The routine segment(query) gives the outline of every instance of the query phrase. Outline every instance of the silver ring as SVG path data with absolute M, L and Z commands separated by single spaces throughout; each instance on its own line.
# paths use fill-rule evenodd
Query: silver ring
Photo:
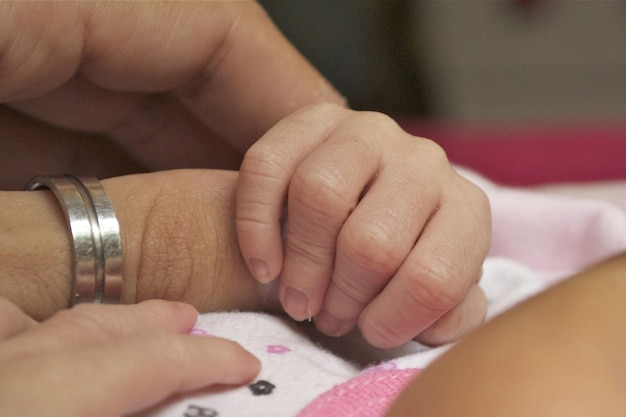
M 79 303 L 120 303 L 122 287 L 122 245 L 119 224 L 110 200 L 100 182 L 92 177 L 79 177 L 71 175 L 62 176 L 36 176 L 25 186 L 27 190 L 49 189 L 54 193 L 62 208 L 69 226 L 73 242 L 73 280 L 69 306 Z

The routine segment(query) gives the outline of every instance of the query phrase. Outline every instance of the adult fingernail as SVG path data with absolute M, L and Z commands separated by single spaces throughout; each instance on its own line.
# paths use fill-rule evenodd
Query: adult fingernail
M 285 291 L 282 304 L 284 309 L 290 316 L 296 320 L 301 320 L 310 319 L 311 315 L 308 304 L 308 298 L 302 291 L 289 287 Z
M 268 283 L 271 279 L 269 272 L 269 268 L 267 264 L 263 260 L 255 258 L 249 258 L 248 261 L 248 265 L 252 273 L 256 279 L 263 283 Z
M 341 336 L 343 333 L 345 322 L 334 315 L 323 309 L 315 318 L 316 327 L 322 332 L 330 336 Z

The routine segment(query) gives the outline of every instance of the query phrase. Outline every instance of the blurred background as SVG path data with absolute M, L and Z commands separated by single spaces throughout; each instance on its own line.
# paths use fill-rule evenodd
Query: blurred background
M 379 110 L 394 116 L 412 133 L 434 139 L 442 144 L 453 161 L 479 167 L 493 178 L 516 184 L 614 178 L 626 178 L 626 0 L 260 0 L 277 25 L 298 48 L 348 99 L 353 108 L 361 110 Z
M 353 108 L 374 109 L 397 114 L 424 114 L 464 121 L 520 121 L 574 118 L 623 118 L 626 114 L 626 1 L 619 0 L 260 0 L 262 4 L 287 37 L 348 97 Z

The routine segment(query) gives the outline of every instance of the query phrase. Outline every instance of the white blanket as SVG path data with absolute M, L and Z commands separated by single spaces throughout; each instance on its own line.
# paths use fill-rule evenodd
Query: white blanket
M 431 348 L 412 342 L 398 349 L 383 351 L 369 347 L 356 332 L 340 338 L 330 338 L 319 334 L 311 323 L 295 323 L 287 318 L 258 313 L 238 312 L 202 314 L 193 333 L 229 338 L 236 341 L 256 355 L 263 362 L 263 369 L 254 383 L 248 386 L 199 392 L 183 398 L 174 399 L 151 413 L 154 417 L 297 417 L 380 417 L 407 383 L 450 346 Z M 612 202 L 614 192 L 626 196 L 626 182 L 610 188 L 603 184 L 604 195 L 593 193 L 593 198 L 575 196 L 576 186 L 564 187 L 566 192 L 531 191 L 500 187 L 472 173 L 460 170 L 486 191 L 491 201 L 493 214 L 493 241 L 489 256 L 484 265 L 481 284 L 489 300 L 489 319 L 570 274 L 612 255 L 626 250 L 626 208 Z M 581 186 L 593 191 L 593 187 Z

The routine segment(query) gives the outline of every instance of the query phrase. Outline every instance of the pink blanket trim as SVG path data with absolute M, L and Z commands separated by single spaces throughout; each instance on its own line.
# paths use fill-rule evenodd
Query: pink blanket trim
M 152 412 L 152 417 L 265 417 L 269 415 L 276 417 L 381 417 L 408 382 L 451 346 L 430 348 L 413 341 L 398 349 L 382 351 L 369 347 L 356 332 L 338 339 L 321 336 L 310 323 L 297 324 L 285 318 L 258 313 L 222 312 L 201 315 L 193 333 L 200 337 L 211 335 L 235 340 L 258 357 L 264 365 L 260 375 L 249 385 L 225 390 L 201 392 L 175 399 Z M 460 172 L 483 188 L 491 201 L 493 214 L 493 241 L 489 255 L 483 266 L 483 276 L 480 283 L 488 298 L 488 320 L 542 290 L 555 281 L 605 258 L 626 250 L 626 211 L 611 202 L 615 193 L 626 193 L 626 181 L 607 188 L 605 198 L 596 193 L 594 198 L 580 198 L 575 185 L 569 188 L 570 192 L 556 194 L 500 186 L 469 170 L 459 168 Z

